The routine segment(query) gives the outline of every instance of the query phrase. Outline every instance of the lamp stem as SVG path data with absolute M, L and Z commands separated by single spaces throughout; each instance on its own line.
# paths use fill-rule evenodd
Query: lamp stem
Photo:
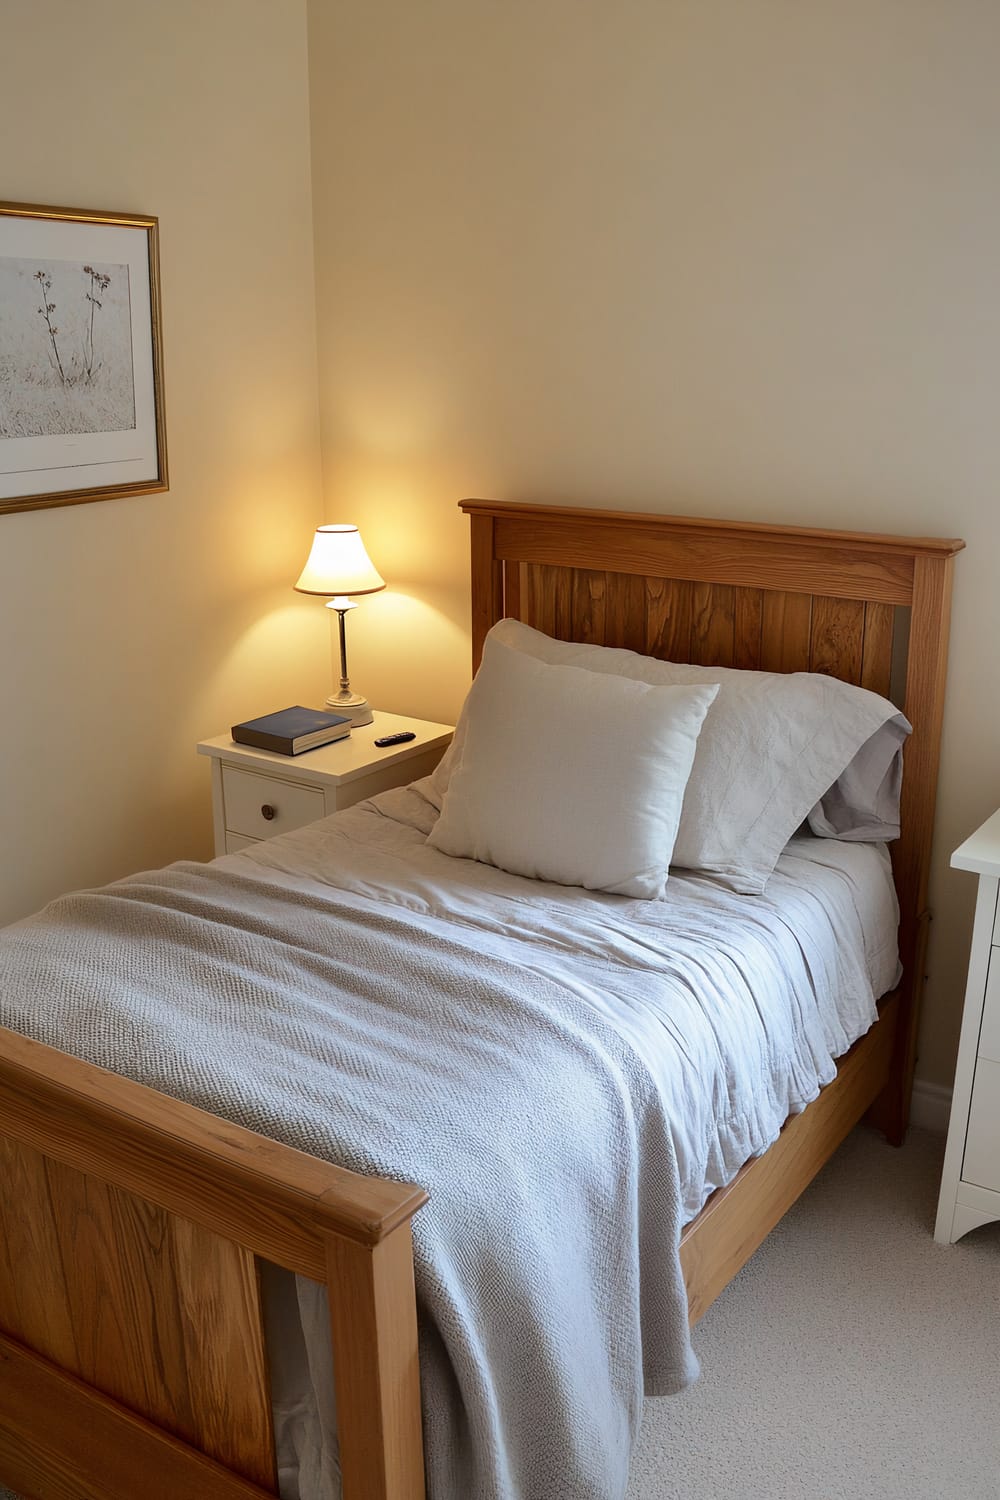
M 340 656 L 340 688 L 342 692 L 350 692 L 350 687 L 347 666 L 346 634 L 345 623 L 347 609 L 354 606 L 348 606 L 344 608 L 338 608 Z
M 339 691 L 326 699 L 326 706 L 332 712 L 349 718 L 355 726 L 362 726 L 373 722 L 373 712 L 366 698 L 356 693 L 351 693 L 347 662 L 345 618 L 348 612 L 356 607 L 355 603 L 346 596 L 338 595 L 328 601 L 326 607 L 338 613 L 340 657 L 340 672 Z

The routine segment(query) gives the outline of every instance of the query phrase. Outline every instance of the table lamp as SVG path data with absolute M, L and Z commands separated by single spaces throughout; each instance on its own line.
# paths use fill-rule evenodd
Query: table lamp
M 348 718 L 357 726 L 372 723 L 373 711 L 365 698 L 351 691 L 347 665 L 345 619 L 348 611 L 358 606 L 347 596 L 369 594 L 382 590 L 387 585 L 370 560 L 356 526 L 348 523 L 318 526 L 314 535 L 311 551 L 301 574 L 294 587 L 298 591 L 309 594 L 329 596 L 327 607 L 337 612 L 339 617 L 340 667 L 340 691 L 327 698 L 326 705 L 330 711 Z

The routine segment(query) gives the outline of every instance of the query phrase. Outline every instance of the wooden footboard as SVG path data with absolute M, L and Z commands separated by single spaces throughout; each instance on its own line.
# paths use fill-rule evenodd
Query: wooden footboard
M 12 1033 L 0 1030 L 0 1378 L 0 1478 L 38 1500 L 263 1500 L 277 1491 L 257 1257 L 328 1285 L 345 1500 L 421 1500 L 424 1490 L 410 1218 L 427 1199 L 421 1188 L 356 1176 Z

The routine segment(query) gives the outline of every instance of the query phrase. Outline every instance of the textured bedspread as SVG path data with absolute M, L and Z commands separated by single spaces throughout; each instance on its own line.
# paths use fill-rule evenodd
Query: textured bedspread
M 186 864 L 64 899 L 0 938 L 0 1023 L 347 1167 L 421 1183 L 432 1197 L 414 1222 L 430 1500 L 614 1500 L 622 1495 L 643 1392 L 671 1393 L 696 1376 L 676 1247 L 681 1227 L 710 1189 L 772 1140 L 785 1117 L 813 1097 L 841 1053 L 874 1017 L 873 993 L 891 983 L 895 961 L 882 937 L 831 932 L 827 904 L 783 868 L 790 914 L 760 898 L 732 897 L 698 880 L 671 881 L 667 902 L 643 903 L 524 881 L 428 850 L 424 835 L 435 813 L 416 792 L 400 792 L 210 866 Z M 839 852 L 832 850 L 823 880 L 844 884 Z M 849 902 L 832 925 L 850 925 Z

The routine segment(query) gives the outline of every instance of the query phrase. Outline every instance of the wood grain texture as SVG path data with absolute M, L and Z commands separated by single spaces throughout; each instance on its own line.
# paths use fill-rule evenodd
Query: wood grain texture
M 904 967 L 903 1022 L 900 1026 L 892 1076 L 887 1087 L 889 1106 L 882 1100 L 882 1114 L 889 1139 L 901 1143 L 908 1123 L 923 984 L 923 953 L 926 942 L 927 898 L 936 798 L 940 740 L 944 710 L 953 568 L 952 557 L 917 557 L 916 561 L 903 710 L 914 729 L 905 745 L 900 839 L 891 846 L 895 878 L 900 897 L 900 956 Z
M 851 599 L 836 599 L 819 595 L 812 601 L 809 665 L 809 671 L 836 677 L 851 684 L 859 685 L 861 677 L 866 605 L 864 601 Z
M 926 953 L 930 927 L 930 913 L 925 910 L 917 921 L 912 957 L 905 967 L 904 978 L 899 990 L 899 1020 L 895 1032 L 890 1070 L 884 1087 L 873 1103 L 866 1117 L 868 1123 L 885 1135 L 891 1145 L 901 1146 L 908 1128 L 912 1085 L 912 1069 L 915 1059 L 915 1041 L 926 974 Z M 901 932 L 900 951 L 902 958 L 904 937 Z
M 736 588 L 735 593 L 734 642 L 733 665 L 736 669 L 751 670 L 761 670 L 762 657 L 763 606 L 764 591 L 759 589 Z
M 0 1335 L 0 1475 L 23 1496 L 47 1500 L 186 1500 L 271 1500 L 275 1492 L 241 1478 L 4 1335 Z
M 732 667 L 735 654 L 735 591 L 732 586 L 697 582 L 692 589 L 692 624 L 688 659 L 692 664 L 709 666 Z
M 690 656 L 694 605 L 693 590 L 695 586 L 684 580 L 646 578 L 646 598 L 647 602 L 644 653 L 661 659 L 687 663 Z
M 609 522 L 621 531 L 630 533 L 704 535 L 735 542 L 765 538 L 794 546 L 805 543 L 839 549 L 845 545 L 855 552 L 865 551 L 883 553 L 895 551 L 909 557 L 922 553 L 939 556 L 953 555 L 966 547 L 962 539 L 913 536 L 728 520 L 672 514 L 544 505 L 468 498 L 459 502 L 459 507 L 470 516 L 485 516 L 507 520 L 515 518 L 530 519 L 562 531 L 569 537 L 586 528 Z
M 781 672 L 805 671 L 809 669 L 812 625 L 813 597 L 805 592 L 764 591 L 762 598 L 762 629 L 760 663 L 762 670 Z
M 190 1442 L 232 1470 L 268 1488 L 276 1487 L 273 1421 L 258 1262 L 254 1255 L 182 1218 L 169 1218 L 175 1288 L 194 1413 Z
M 76 1333 L 65 1297 L 52 1297 L 49 1282 L 60 1266 L 61 1250 L 52 1215 L 48 1211 L 34 1212 L 34 1205 L 49 1192 L 43 1157 L 13 1141 L 0 1138 L 0 1181 L 4 1187 L 0 1199 L 0 1328 L 30 1339 L 33 1346 L 47 1358 L 72 1371 L 80 1367 Z
M 865 604 L 864 631 L 860 685 L 883 696 L 889 697 L 891 682 L 894 620 L 894 610 L 892 606 L 871 602 Z
M 504 563 L 503 568 L 503 612 L 505 616 L 516 619 L 522 619 L 522 607 L 521 600 L 523 585 L 522 575 L 524 566 L 519 563 Z
M 407 1223 L 377 1246 L 367 1247 L 335 1234 L 327 1238 L 328 1282 L 342 1293 L 331 1305 L 331 1326 L 336 1376 L 341 1465 L 345 1500 L 423 1500 L 425 1490 L 419 1396 L 418 1349 L 410 1230 Z
M 527 564 L 524 568 L 524 595 L 522 605 L 522 619 L 534 628 L 554 638 L 566 638 L 559 629 L 557 596 L 555 582 L 559 573 L 569 586 L 570 576 L 563 571 L 544 565 Z
M 605 584 L 605 644 L 638 652 L 644 652 L 647 634 L 646 616 L 647 608 L 647 587 L 645 578 L 638 575 L 607 573 Z
M 266 1485 L 273 1483 L 273 1439 L 255 1261 L 248 1252 L 117 1188 L 45 1158 L 31 1148 L 4 1141 L 2 1159 L 19 1195 L 0 1197 L 0 1237 L 9 1260 L 0 1283 L 0 1326 L 20 1342 L 247 1478 Z M 23 1259 L 34 1250 L 43 1250 L 40 1258 Z
M 605 573 L 588 570 L 575 570 L 572 574 L 572 603 L 573 639 L 586 643 L 599 643 L 607 639 L 607 577 Z
M 926 907 L 930 847 L 933 828 L 940 739 L 944 710 L 953 568 L 951 559 L 919 558 L 916 563 L 908 645 L 904 712 L 914 728 L 905 746 L 905 771 L 902 796 L 903 833 L 896 846 L 897 870 L 907 888 L 913 891 L 912 913 L 914 924 Z
M 691 581 L 799 591 L 849 598 L 872 598 L 889 603 L 905 603 L 910 594 L 913 574 L 912 558 L 898 551 L 854 550 L 845 542 L 838 550 L 825 543 L 800 541 L 794 546 L 773 536 L 742 538 L 700 530 L 687 533 L 637 526 L 632 530 L 611 523 L 579 522 L 570 533 L 560 533 L 557 524 L 543 517 L 496 516 L 494 523 L 499 558 L 562 567 L 604 568 L 607 572 L 672 577 Z
M 491 625 L 501 616 L 503 605 L 503 567 L 495 548 L 495 529 L 492 517 L 480 514 L 471 520 L 471 568 L 473 641 L 479 643 L 479 652 L 475 656 L 473 670 L 478 670 L 482 641 Z

